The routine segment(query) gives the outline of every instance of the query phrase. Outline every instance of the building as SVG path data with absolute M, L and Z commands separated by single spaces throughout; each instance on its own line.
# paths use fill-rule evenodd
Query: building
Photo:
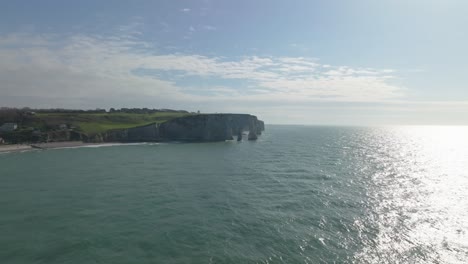
M 10 132 L 16 130 L 18 126 L 17 125 L 16 123 L 5 123 L 1 126 L 0 127 L 0 132 Z

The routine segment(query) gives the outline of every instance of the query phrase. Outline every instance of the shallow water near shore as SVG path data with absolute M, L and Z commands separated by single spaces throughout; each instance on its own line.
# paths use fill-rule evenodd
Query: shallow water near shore
M 267 126 L 265 133 L 256 141 L 208 143 L 119 145 L 100 148 L 76 148 L 0 154 L 0 262 L 9 263 L 468 263 L 468 131 L 468 127 L 402 127 L 368 128 L 296 126 Z

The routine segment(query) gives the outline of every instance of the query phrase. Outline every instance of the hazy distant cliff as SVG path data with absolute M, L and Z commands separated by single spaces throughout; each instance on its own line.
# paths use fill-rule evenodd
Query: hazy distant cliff
M 157 141 L 220 141 L 229 140 L 245 131 L 249 131 L 248 138 L 254 140 L 264 129 L 264 122 L 260 120 L 255 116 L 246 114 L 203 114 L 176 118 L 160 124 L 153 124 L 132 128 L 109 131 L 102 135 L 102 141 L 115 142 L 115 141 L 126 142 Z

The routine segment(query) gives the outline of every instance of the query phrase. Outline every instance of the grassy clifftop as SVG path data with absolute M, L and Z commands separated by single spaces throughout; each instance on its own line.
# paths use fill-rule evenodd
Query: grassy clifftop
M 87 134 L 92 134 L 104 132 L 113 129 L 121 129 L 144 125 L 152 123 L 161 123 L 174 118 L 190 115 L 189 113 L 169 112 L 161 112 L 144 114 L 136 113 L 118 113 L 38 113 L 29 119 L 29 122 L 25 122 L 22 126 L 29 126 L 39 128 L 43 130 L 49 130 L 57 127 L 62 124 L 66 124 L 71 127 L 73 127 L 78 131 Z
M 43 131 L 42 132 L 60 129 L 60 125 L 66 125 L 67 127 L 86 134 L 92 134 L 104 132 L 111 129 L 120 129 L 144 125 L 152 123 L 161 123 L 174 118 L 185 116 L 193 114 L 187 112 L 167 111 L 161 111 L 149 113 L 106 112 L 39 112 L 35 113 L 17 110 L 0 111 L 0 125 L 9 122 L 18 124 L 18 130 L 31 129 Z

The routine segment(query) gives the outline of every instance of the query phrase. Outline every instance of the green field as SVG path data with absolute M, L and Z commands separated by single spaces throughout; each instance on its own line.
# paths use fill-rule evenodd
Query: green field
M 27 125 L 33 127 L 47 130 L 56 128 L 61 124 L 66 124 L 75 127 L 76 130 L 86 134 L 94 134 L 103 132 L 114 129 L 121 129 L 145 125 L 153 123 L 162 123 L 168 120 L 179 117 L 190 115 L 189 113 L 171 112 L 159 112 L 148 114 L 126 113 L 116 112 L 118 113 L 37 113 L 34 117 L 30 119 Z

